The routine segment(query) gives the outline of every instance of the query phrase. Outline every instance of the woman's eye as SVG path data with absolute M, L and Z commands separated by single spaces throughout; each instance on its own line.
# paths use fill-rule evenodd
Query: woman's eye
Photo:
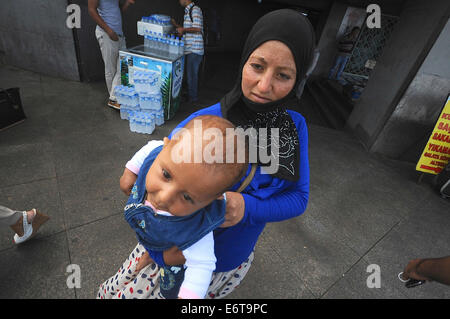
M 289 80 L 292 78 L 288 75 L 283 73 L 280 73 L 279 75 L 281 79 L 285 80 Z
M 253 63 L 251 65 L 254 69 L 259 71 L 262 70 L 263 70 L 263 66 L 259 64 Z
M 171 178 L 170 174 L 165 170 L 163 168 L 162 173 L 164 177 L 164 178 L 169 179 Z

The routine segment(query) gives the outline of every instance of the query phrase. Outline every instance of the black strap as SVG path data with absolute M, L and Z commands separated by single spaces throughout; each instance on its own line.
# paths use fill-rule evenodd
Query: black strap
M 193 9 L 195 6 L 194 4 L 189 10 L 189 15 L 192 23 L 193 23 L 193 19 L 192 14 Z

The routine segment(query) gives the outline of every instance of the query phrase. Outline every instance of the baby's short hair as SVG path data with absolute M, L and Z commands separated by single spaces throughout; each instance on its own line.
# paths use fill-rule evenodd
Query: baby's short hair
M 172 139 L 177 139 L 180 141 L 184 136 L 195 137 L 197 144 L 201 137 L 201 147 L 195 148 L 195 141 L 194 144 L 194 153 L 201 152 L 201 156 L 197 153 L 197 160 L 201 157 L 201 162 L 210 168 L 212 173 L 220 173 L 230 181 L 224 191 L 227 190 L 237 183 L 246 173 L 248 166 L 248 144 L 241 130 L 236 130 L 236 127 L 228 120 L 218 116 L 208 115 L 202 115 L 192 119 L 182 128 L 173 135 Z M 196 154 L 194 154 L 194 162 L 199 163 L 195 158 Z M 193 156 L 190 156 L 191 161 Z

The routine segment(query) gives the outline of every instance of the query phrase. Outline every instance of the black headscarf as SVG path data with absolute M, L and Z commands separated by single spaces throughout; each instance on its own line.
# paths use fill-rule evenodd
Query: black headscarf
M 313 59 L 315 42 L 314 30 L 306 17 L 299 12 L 289 9 L 281 9 L 269 13 L 260 18 L 253 27 L 245 43 L 241 59 L 237 82 L 231 91 L 220 100 L 222 115 L 238 127 L 245 129 L 252 127 L 258 132 L 260 128 L 267 128 L 267 141 L 258 141 L 258 147 L 267 147 L 267 154 L 272 154 L 270 148 L 271 143 L 270 128 L 279 128 L 279 140 L 278 171 L 271 176 L 297 182 L 299 178 L 299 163 L 300 159 L 298 135 L 295 124 L 285 109 L 295 103 L 295 95 L 298 85 L 302 82 Z M 292 90 L 282 99 L 262 104 L 250 101 L 243 95 L 241 87 L 243 67 L 254 50 L 264 43 L 271 40 L 277 40 L 283 42 L 290 49 L 295 61 L 297 71 L 295 84 Z M 258 158 L 259 165 L 267 166 L 271 163 L 261 163 Z

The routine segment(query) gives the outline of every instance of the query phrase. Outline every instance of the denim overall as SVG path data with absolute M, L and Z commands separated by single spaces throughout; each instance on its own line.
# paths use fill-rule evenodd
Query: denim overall
M 139 242 L 144 246 L 146 250 L 164 251 L 176 245 L 180 250 L 185 250 L 203 237 L 208 233 L 222 224 L 225 220 L 225 208 L 226 204 L 225 200 L 215 200 L 209 205 L 187 216 L 166 216 L 157 214 L 152 208 L 144 205 L 146 196 L 146 191 L 145 184 L 146 176 L 153 162 L 162 149 L 162 145 L 154 149 L 147 157 L 142 165 L 138 176 L 124 210 L 125 214 L 125 219 L 136 233 Z M 179 289 L 184 277 L 184 265 L 177 266 L 167 266 L 162 268 L 161 275 L 161 293 L 167 299 L 177 298 Z

